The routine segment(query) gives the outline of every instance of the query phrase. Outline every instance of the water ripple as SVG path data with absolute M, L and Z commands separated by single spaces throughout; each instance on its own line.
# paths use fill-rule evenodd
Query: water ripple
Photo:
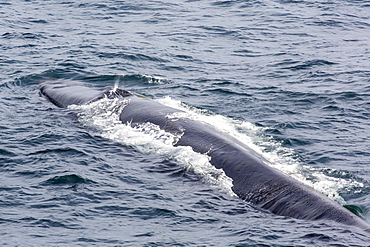
M 367 246 L 370 239 L 357 229 L 325 222 L 308 222 L 278 217 L 255 209 L 205 182 L 193 171 L 187 169 L 175 161 L 157 154 L 142 154 L 131 146 L 124 146 L 103 138 L 98 130 L 82 126 L 72 112 L 57 109 L 38 94 L 38 83 L 48 78 L 81 80 L 96 87 L 119 86 L 150 98 L 164 98 L 168 96 L 202 110 L 203 116 L 222 115 L 244 123 L 253 123 L 259 132 L 240 126 L 239 130 L 254 140 L 256 145 L 263 150 L 302 164 L 305 177 L 323 187 L 336 185 L 335 193 L 346 200 L 346 204 L 370 208 L 369 135 L 370 100 L 369 39 L 369 1 L 333 0 L 289 1 L 285 0 L 249 1 L 197 0 L 181 1 L 57 1 L 46 1 L 4 1 L 0 3 L 0 93 L 0 167 L 1 245 L 34 246 L 113 246 L 292 246 Z

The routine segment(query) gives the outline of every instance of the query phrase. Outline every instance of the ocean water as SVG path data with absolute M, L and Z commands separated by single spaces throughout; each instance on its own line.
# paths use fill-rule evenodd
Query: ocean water
M 209 123 L 246 143 L 270 161 L 270 165 L 315 188 L 339 203 L 359 207 L 365 220 L 370 221 L 370 154 L 369 150 L 370 128 L 370 1 L 346 0 L 323 1 L 319 0 L 296 1 L 278 0 L 256 1 L 177 0 L 121 1 L 13 1 L 0 1 L 0 245 L 5 246 L 370 246 L 370 236 L 360 229 L 328 221 L 307 221 L 278 216 L 254 208 L 234 195 L 230 190 L 231 180 L 210 165 L 207 156 L 195 153 L 190 148 L 175 148 L 170 144 L 174 137 L 162 132 L 150 125 L 132 129 L 117 122 L 115 102 L 102 100 L 94 104 L 66 109 L 57 108 L 39 94 L 39 82 L 49 79 L 64 79 L 81 81 L 95 87 L 117 86 L 184 110 L 191 118 Z

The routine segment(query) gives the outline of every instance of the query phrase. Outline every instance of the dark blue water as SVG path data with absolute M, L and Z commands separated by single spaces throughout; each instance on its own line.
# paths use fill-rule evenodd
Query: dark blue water
M 229 192 L 228 183 L 208 167 L 203 156 L 148 141 L 145 136 L 109 123 L 107 115 L 86 109 L 62 110 L 54 106 L 39 94 L 38 83 L 47 78 L 79 80 L 96 87 L 111 86 L 117 83 L 122 87 L 171 105 L 180 104 L 199 118 L 211 122 L 244 140 L 269 159 L 275 167 L 314 187 L 340 203 L 359 206 L 364 210 L 364 219 L 370 220 L 370 157 L 369 147 L 370 129 L 370 1 L 344 0 L 277 1 L 218 1 L 214 0 L 194 1 L 14 1 L 0 1 L 0 244 L 10 246 L 369 246 L 370 237 L 360 229 L 325 221 L 311 222 L 276 216 L 253 208 Z

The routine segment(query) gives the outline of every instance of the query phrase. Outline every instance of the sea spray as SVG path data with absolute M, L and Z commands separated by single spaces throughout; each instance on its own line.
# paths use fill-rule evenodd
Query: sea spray
M 120 85 L 119 85 L 121 80 L 124 78 L 124 74 L 120 75 L 117 75 L 115 79 L 114 87 L 113 88 L 113 92 L 114 92 L 118 89 Z
M 358 187 L 364 187 L 363 183 L 350 179 L 336 178 L 325 175 L 320 169 L 315 169 L 307 165 L 302 164 L 292 148 L 284 147 L 281 142 L 276 141 L 273 137 L 263 134 L 269 128 L 259 127 L 249 122 L 231 119 L 224 116 L 218 115 L 206 110 L 198 109 L 194 107 L 187 105 L 180 101 L 175 100 L 168 96 L 157 100 L 157 101 L 165 105 L 184 111 L 172 115 L 176 118 L 183 117 L 197 121 L 201 121 L 211 125 L 221 131 L 232 136 L 245 144 L 268 161 L 267 164 L 276 169 L 319 191 L 341 204 L 345 204 L 345 200 L 339 195 L 339 191 L 345 188 Z
M 216 186 L 232 195 L 232 179 L 228 178 L 221 169 L 216 169 L 209 161 L 209 156 L 194 152 L 191 147 L 174 146 L 181 137 L 181 133 L 176 135 L 161 130 L 158 126 L 151 123 L 143 123 L 134 127 L 122 123 L 119 119 L 119 114 L 125 106 L 129 103 L 129 99 L 122 99 L 116 98 L 112 99 L 104 98 L 86 105 L 78 106 L 71 106 L 70 108 L 78 111 L 78 117 L 80 122 L 84 125 L 98 129 L 103 137 L 125 145 L 133 147 L 143 153 L 156 153 L 167 159 L 173 160 L 184 167 L 184 169 L 191 171 L 200 176 L 203 181 Z M 303 165 L 292 149 L 285 147 L 279 142 L 270 137 L 263 134 L 266 128 L 259 127 L 249 122 L 231 119 L 205 110 L 195 108 L 173 99 L 168 96 L 157 100 L 160 103 L 180 110 L 182 111 L 167 116 L 169 119 L 186 118 L 206 123 L 225 133 L 234 137 L 249 147 L 267 160 L 267 164 L 305 184 L 310 186 L 342 204 L 345 203 L 344 199 L 339 195 L 339 191 L 344 188 L 355 187 L 363 187 L 363 185 L 357 181 L 331 177 L 324 174 L 320 171 L 309 166 Z
M 210 157 L 205 154 L 200 154 L 193 151 L 191 147 L 177 146 L 176 148 L 174 145 L 181 137 L 181 133 L 176 135 L 163 131 L 158 126 L 151 123 L 144 123 L 132 127 L 128 124 L 123 124 L 119 119 L 119 114 L 124 107 L 129 103 L 129 100 L 116 98 L 112 99 L 106 97 L 102 99 L 85 105 L 75 105 L 68 107 L 77 111 L 79 121 L 86 126 L 95 128 L 101 133 L 102 137 L 112 140 L 126 146 L 132 147 L 143 153 L 155 153 L 162 156 L 165 159 L 170 159 L 183 166 L 185 170 L 191 171 L 198 175 L 203 181 L 220 189 L 230 195 L 235 196 L 231 189 L 233 180 L 226 176 L 222 169 L 215 168 L 210 162 Z

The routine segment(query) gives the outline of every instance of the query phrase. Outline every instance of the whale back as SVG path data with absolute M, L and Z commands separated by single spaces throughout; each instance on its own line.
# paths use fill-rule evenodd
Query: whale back
M 121 89 L 113 89 L 112 87 L 108 87 L 100 89 L 94 89 L 88 87 L 84 84 L 73 81 L 67 80 L 55 80 L 42 83 L 40 90 L 43 95 L 47 97 L 49 101 L 50 101 L 57 106 L 62 108 L 66 108 L 70 105 L 79 105 L 86 104 L 104 97 L 112 98 L 117 97 L 123 97 L 132 96 L 131 92 Z
M 349 225 L 355 225 L 370 232 L 370 226 L 359 217 L 321 193 L 291 177 L 269 166 L 264 158 L 242 142 L 208 124 L 186 118 L 177 118 L 169 117 L 174 113 L 182 111 L 145 98 L 133 97 L 120 114 L 120 120 L 124 123 L 135 125 L 147 122 L 154 123 L 166 131 L 182 136 L 174 146 L 190 146 L 196 152 L 206 154 L 211 157 L 210 163 L 219 169 L 223 169 L 226 175 L 233 180 L 232 190 L 240 197 L 255 207 L 266 210 L 277 215 L 285 216 L 307 220 L 315 220 L 326 219 Z
M 360 218 L 335 202 L 312 188 L 267 165 L 267 161 L 246 145 L 231 136 L 216 129 L 208 124 L 182 117 L 173 117 L 174 113 L 183 112 L 180 110 L 166 106 L 144 97 L 138 97 L 123 89 L 112 90 L 112 88 L 92 89 L 74 82 L 72 84 L 65 80 L 42 84 L 41 91 L 51 102 L 60 107 L 66 107 L 73 104 L 85 104 L 104 97 L 129 97 L 120 115 L 120 120 L 125 124 L 136 125 L 149 122 L 159 126 L 163 130 L 181 136 L 174 146 L 190 146 L 196 152 L 209 155 L 211 164 L 224 171 L 226 175 L 233 180 L 233 191 L 241 198 L 258 208 L 267 210 L 275 214 L 299 219 L 312 220 L 326 219 L 349 225 L 354 225 L 370 232 L 370 226 Z

